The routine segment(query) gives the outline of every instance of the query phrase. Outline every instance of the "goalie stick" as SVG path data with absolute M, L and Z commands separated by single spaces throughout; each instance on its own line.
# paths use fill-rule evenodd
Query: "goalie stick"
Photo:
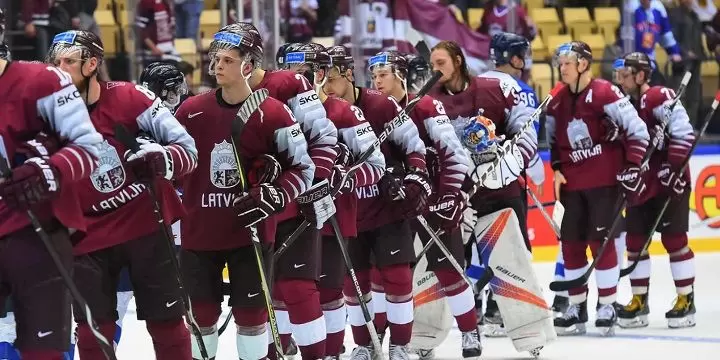
M 363 152 L 349 169 L 343 178 L 342 184 L 360 168 L 366 160 L 370 158 L 372 155 L 390 135 L 395 129 L 403 124 L 407 121 L 411 121 L 408 114 L 411 112 L 423 96 L 426 95 L 435 84 L 444 75 L 439 71 L 435 71 L 433 75 L 424 85 L 415 98 L 409 101 L 406 107 L 399 112 L 392 120 L 385 125 L 385 129 L 378 136 L 370 148 Z M 282 256 L 287 249 L 310 225 L 310 221 L 304 220 L 298 227 L 276 251 L 274 257 L 275 262 Z M 335 197 L 341 188 L 333 189 L 332 196 Z
M 674 174 L 676 178 L 682 176 L 689 165 L 690 157 L 706 130 L 712 120 L 720 102 L 720 91 L 718 91 L 712 104 L 710 112 L 708 113 L 703 121 L 702 126 L 697 137 L 693 143 L 687 156 L 683 162 L 681 167 Z M 652 238 L 657 228 L 662 220 L 663 216 L 669 205 L 672 198 L 672 196 L 668 196 L 658 214 L 648 234 L 645 242 L 640 253 L 641 254 L 645 253 L 652 241 Z M 640 260 L 639 255 L 630 266 L 621 270 L 620 275 L 621 278 L 630 274 L 637 266 Z
M 582 286 L 587 283 L 591 274 L 597 265 L 599 259 L 602 257 L 607 246 L 611 241 L 608 239 L 614 239 L 615 233 L 622 222 L 622 214 L 628 203 L 627 197 L 622 192 L 618 197 L 620 204 L 615 213 L 613 222 L 603 240 L 602 244 L 592 262 L 585 272 L 579 277 L 571 280 L 555 281 L 550 283 L 549 288 L 554 292 L 565 291 Z M 665 105 L 668 110 L 672 110 L 684 93 L 691 76 L 691 72 L 685 72 L 675 97 L 669 104 Z M 651 157 L 657 148 L 657 137 L 649 140 L 649 144 L 640 166 L 641 171 L 646 168 Z M 666 127 L 669 119 L 663 119 L 660 124 L 661 130 L 664 133 Z
M 261 103 L 270 96 L 268 90 L 263 88 L 252 92 L 244 102 L 238 111 L 235 118 L 232 122 L 231 131 L 231 140 L 237 165 L 240 180 L 243 191 L 247 185 L 247 180 L 244 172 L 242 168 L 242 164 L 238 148 L 236 144 L 236 139 L 240 137 L 246 123 L 252 114 L 257 111 Z M 279 359 L 284 359 L 284 354 L 277 326 L 277 321 L 272 303 L 270 287 L 266 277 L 267 275 L 265 271 L 261 244 L 256 225 L 248 227 L 250 234 L 258 268 L 260 278 L 261 286 L 263 290 L 269 320 L 270 328 L 273 338 L 276 351 Z
M 39 220 L 33 211 L 29 209 L 25 212 L 34 230 L 38 235 L 49 254 L 63 281 L 77 305 L 83 310 L 91 332 L 95 338 L 105 358 L 109 360 L 117 360 L 113 346 L 102 334 L 92 315 L 90 307 L 76 286 L 70 274 L 64 265 L 57 251 L 53 246 L 53 242 L 49 235 L 43 228 Z M 8 161 L 3 154 L 0 154 L 0 176 L 4 179 L 12 177 L 12 171 Z M 4 143 L 2 143 L 2 150 L 5 150 Z
M 162 235 L 166 240 L 168 254 L 176 276 L 176 280 L 178 284 L 185 312 L 186 323 L 189 325 L 190 330 L 197 341 L 203 360 L 208 360 L 210 359 L 199 328 L 193 313 L 191 301 L 188 293 L 184 286 L 175 250 L 173 237 L 165 223 L 154 182 L 152 180 L 145 183 L 156 216 L 159 228 Z M 114 126 L 115 138 L 125 146 L 133 153 L 140 151 L 140 146 L 135 137 L 120 123 Z

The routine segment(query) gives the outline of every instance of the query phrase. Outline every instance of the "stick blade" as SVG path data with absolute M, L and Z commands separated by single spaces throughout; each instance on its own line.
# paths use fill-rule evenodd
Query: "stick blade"
M 415 46 L 415 47 L 418 52 L 419 56 L 421 56 L 429 65 L 430 61 L 430 58 L 431 52 L 427 44 L 424 40 L 420 40 Z
M 636 261 L 635 263 L 634 261 L 633 264 L 632 264 L 626 268 L 621 269 L 619 278 L 620 277 L 621 278 L 626 276 L 633 272 L 637 265 Z
M 576 279 L 565 281 L 555 281 L 551 282 L 549 286 L 550 290 L 556 292 L 563 291 L 567 291 L 570 289 L 580 287 L 587 283 L 587 276 L 584 275 Z

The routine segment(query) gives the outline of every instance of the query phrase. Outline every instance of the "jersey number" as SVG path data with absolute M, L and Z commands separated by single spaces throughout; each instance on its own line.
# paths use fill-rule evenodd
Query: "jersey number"
M 352 105 L 351 104 L 351 108 L 355 116 L 359 122 L 363 122 L 367 120 L 366 119 L 362 111 L 359 107 Z
M 526 92 L 522 92 L 518 94 L 519 96 L 520 102 L 525 104 L 528 107 L 536 108 L 536 105 L 534 96 Z
M 612 84 L 611 88 L 614 93 L 619 97 L 617 98 L 624 98 L 625 96 L 620 90 L 617 86 L 613 85 Z
M 145 87 L 141 85 L 135 85 L 135 89 L 137 90 L 153 101 L 155 100 L 156 96 L 152 91 Z
M 300 74 L 295 74 L 295 78 L 300 81 L 303 85 L 303 90 L 306 91 L 310 90 L 311 88 L 311 86 L 309 80 L 304 76 Z
M 46 69 L 54 73 L 58 76 L 60 83 L 61 87 L 64 87 L 69 85 L 72 84 L 72 80 L 71 76 L 67 73 L 59 69 L 54 67 L 48 66 Z
M 435 106 L 437 113 L 441 115 L 446 115 L 446 110 L 445 112 L 444 105 L 438 100 L 434 99 L 433 102 Z

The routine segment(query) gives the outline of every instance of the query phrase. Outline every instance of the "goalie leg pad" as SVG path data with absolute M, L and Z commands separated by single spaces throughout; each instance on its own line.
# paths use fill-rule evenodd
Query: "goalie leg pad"
M 414 300 L 414 316 L 411 341 L 409 345 L 411 349 L 419 354 L 423 357 L 421 353 L 430 354 L 427 352 L 441 345 L 447 337 L 453 324 L 453 319 L 450 313 L 450 308 L 442 286 L 438 280 L 436 273 L 425 270 L 425 258 L 424 256 L 416 267 L 413 280 L 414 284 L 413 296 Z
M 527 249 L 522 239 L 519 221 L 513 210 L 508 208 L 495 212 L 480 219 L 475 229 L 475 234 L 481 246 L 483 257 L 487 259 L 488 268 L 493 271 L 494 276 L 490 283 L 491 288 L 500 311 L 504 315 L 505 328 L 515 347 L 519 351 L 528 351 L 545 345 L 556 338 L 550 310 L 543 297 L 542 291 L 527 254 Z
M 146 326 L 148 331 L 151 336 L 157 360 L 190 360 L 191 347 L 190 334 L 188 329 L 185 325 L 183 319 L 180 318 L 168 321 L 147 321 Z

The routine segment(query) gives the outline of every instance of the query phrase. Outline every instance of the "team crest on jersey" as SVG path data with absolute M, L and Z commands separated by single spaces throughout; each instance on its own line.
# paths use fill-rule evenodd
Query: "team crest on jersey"
M 216 144 L 211 152 L 210 171 L 210 178 L 213 185 L 218 188 L 229 188 L 233 187 L 239 183 L 239 176 L 237 164 L 233 148 L 231 144 L 224 140 L 220 144 Z
M 125 182 L 126 176 L 121 160 L 115 148 L 105 140 L 101 145 L 98 158 L 98 166 L 91 175 L 91 180 L 96 190 L 102 193 L 109 193 L 114 191 L 121 187 Z
M 587 125 L 582 119 L 573 118 L 573 120 L 568 124 L 567 133 L 569 142 L 573 150 L 585 149 L 589 149 L 593 147 L 593 142 L 590 135 Z

